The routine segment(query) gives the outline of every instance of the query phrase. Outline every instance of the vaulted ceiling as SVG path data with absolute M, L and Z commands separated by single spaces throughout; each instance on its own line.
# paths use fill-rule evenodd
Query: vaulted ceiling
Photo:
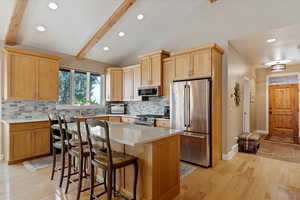
M 116 65 L 136 64 L 138 55 L 161 49 L 174 51 L 214 42 L 226 47 L 228 41 L 255 33 L 298 23 L 300 16 L 300 1 L 292 0 L 221 0 L 211 3 L 207 0 L 137 0 L 133 5 L 124 15 L 103 37 L 88 53 L 86 57 L 92 59 Z M 77 55 L 81 49 L 121 4 L 123 0 L 28 0 L 28 4 L 24 14 L 20 29 L 17 36 L 17 42 L 26 45 L 73 55 Z M 14 0 L 0 0 L 0 40 L 4 40 L 10 17 L 13 11 Z M 60 7 L 55 11 L 51 10 L 47 7 L 50 1 L 56 2 Z M 46 26 L 46 31 L 42 33 L 35 31 L 38 25 Z M 144 14 L 144 20 L 139 21 L 135 18 L 140 13 Z M 121 31 L 125 32 L 125 36 L 121 38 L 116 34 Z M 110 46 L 110 51 L 103 51 L 103 46 Z

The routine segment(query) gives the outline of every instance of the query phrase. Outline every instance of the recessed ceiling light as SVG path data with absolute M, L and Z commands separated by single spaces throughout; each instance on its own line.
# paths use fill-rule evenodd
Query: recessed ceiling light
M 58 4 L 54 2 L 50 2 L 48 5 L 48 7 L 52 10 L 56 10 L 58 8 Z
M 107 46 L 106 46 L 104 47 L 103 48 L 104 51 L 109 51 L 111 49 Z
M 277 39 L 275 38 L 271 38 L 266 41 L 269 43 L 273 43 L 277 41 Z
M 291 62 L 291 60 L 286 59 L 288 60 L 283 60 L 271 61 L 264 64 L 267 66 L 278 65 L 283 64 L 287 64 Z
M 42 32 L 46 31 L 46 28 L 43 26 L 37 26 L 36 29 L 37 31 Z
M 143 20 L 144 16 L 143 14 L 139 14 L 138 16 L 137 14 L 137 19 L 139 20 Z
M 124 37 L 125 35 L 125 33 L 123 32 L 119 32 L 118 35 L 120 37 Z

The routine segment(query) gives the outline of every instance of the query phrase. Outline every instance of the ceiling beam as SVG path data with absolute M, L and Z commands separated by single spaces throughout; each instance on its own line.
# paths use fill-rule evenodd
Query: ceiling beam
M 117 8 L 113 14 L 100 28 L 94 35 L 85 45 L 76 56 L 78 60 L 79 59 L 82 59 L 91 49 L 109 30 L 113 27 L 113 25 L 117 23 L 120 19 L 126 12 L 129 8 L 135 1 L 136 0 L 124 0 L 122 4 Z
M 219 0 L 207 0 L 211 3 L 213 3 L 217 1 Z
M 15 4 L 12 15 L 10 19 L 9 26 L 7 32 L 5 36 L 5 44 L 10 45 L 14 45 L 16 44 L 18 29 L 19 31 L 20 26 L 23 16 L 25 10 L 27 5 L 28 0 L 15 0 Z

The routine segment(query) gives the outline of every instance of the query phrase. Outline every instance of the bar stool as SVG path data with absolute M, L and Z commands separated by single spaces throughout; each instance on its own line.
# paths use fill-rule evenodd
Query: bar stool
M 56 113 L 49 113 L 48 116 L 50 124 L 50 131 L 52 139 L 52 152 L 53 158 L 52 165 L 51 180 L 53 180 L 55 172 L 61 171 L 60 176 L 59 187 L 62 187 L 63 179 L 67 176 L 64 176 L 65 164 L 65 153 L 67 150 L 65 140 L 66 140 L 64 131 L 63 130 L 61 126 L 60 129 L 58 129 L 52 128 L 52 125 L 58 124 L 58 114 Z M 60 151 L 61 159 L 61 167 L 59 168 L 56 167 L 57 156 L 57 152 Z
M 134 170 L 133 199 L 131 200 L 136 200 L 137 187 L 138 173 L 138 158 L 124 153 L 114 152 L 112 151 L 110 141 L 109 133 L 109 129 L 108 125 L 106 121 L 101 121 L 87 119 L 86 122 L 86 129 L 90 152 L 91 161 L 90 164 L 90 179 L 91 183 L 90 190 L 90 200 L 97 199 L 104 194 L 107 193 L 107 200 L 112 200 L 112 195 L 121 197 L 127 200 L 127 198 L 120 193 L 116 191 L 116 170 L 126 167 L 130 165 L 134 165 Z M 97 195 L 94 195 L 95 167 L 101 168 L 108 173 L 108 180 L 107 187 L 105 191 Z M 106 146 L 106 150 L 102 151 L 98 149 L 96 143 L 103 142 Z M 99 128 L 100 132 L 96 134 L 91 133 L 90 129 Z M 103 133 L 100 129 L 104 129 Z
M 89 179 L 87 172 L 87 161 L 89 157 L 89 149 L 87 145 L 88 144 L 87 142 L 82 140 L 82 137 L 80 129 L 80 123 L 79 119 L 75 119 L 76 123 L 77 131 L 75 131 L 73 127 L 71 131 L 67 123 L 73 120 L 66 119 L 64 115 L 63 118 L 59 117 L 59 123 L 65 122 L 65 129 L 67 137 L 72 137 L 67 139 L 67 146 L 68 152 L 67 150 L 68 160 L 68 167 L 67 184 L 66 186 L 65 193 L 68 193 L 68 191 L 70 183 L 77 183 L 77 187 L 78 186 L 76 199 L 79 200 L 80 198 L 81 193 L 90 189 L 90 187 L 83 189 L 82 190 L 82 186 L 83 178 Z M 72 165 L 72 158 L 74 162 L 74 160 L 77 159 L 78 163 L 77 163 L 79 167 L 77 169 L 76 167 Z M 71 177 L 75 175 L 79 176 L 78 177 L 78 179 L 72 180 Z M 72 166 L 74 167 L 73 172 L 72 174 L 71 172 Z M 100 183 L 96 186 L 103 184 L 105 183 Z

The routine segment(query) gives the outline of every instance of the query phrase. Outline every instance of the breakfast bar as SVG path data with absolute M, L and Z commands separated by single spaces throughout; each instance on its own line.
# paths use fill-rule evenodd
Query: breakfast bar
M 179 194 L 180 190 L 180 135 L 181 131 L 172 129 L 152 127 L 137 125 L 112 122 L 109 122 L 110 139 L 113 150 L 133 155 L 139 158 L 139 167 L 138 190 L 138 199 L 145 200 L 168 200 L 173 198 Z M 117 172 L 118 189 L 124 193 L 130 196 L 133 188 L 132 184 L 133 180 L 133 170 L 131 166 Z M 98 135 L 104 134 L 101 128 L 91 129 L 91 133 Z M 81 126 L 81 133 L 84 137 L 86 133 L 85 125 L 82 121 Z M 75 131 L 77 128 L 76 124 L 72 123 L 68 128 Z

